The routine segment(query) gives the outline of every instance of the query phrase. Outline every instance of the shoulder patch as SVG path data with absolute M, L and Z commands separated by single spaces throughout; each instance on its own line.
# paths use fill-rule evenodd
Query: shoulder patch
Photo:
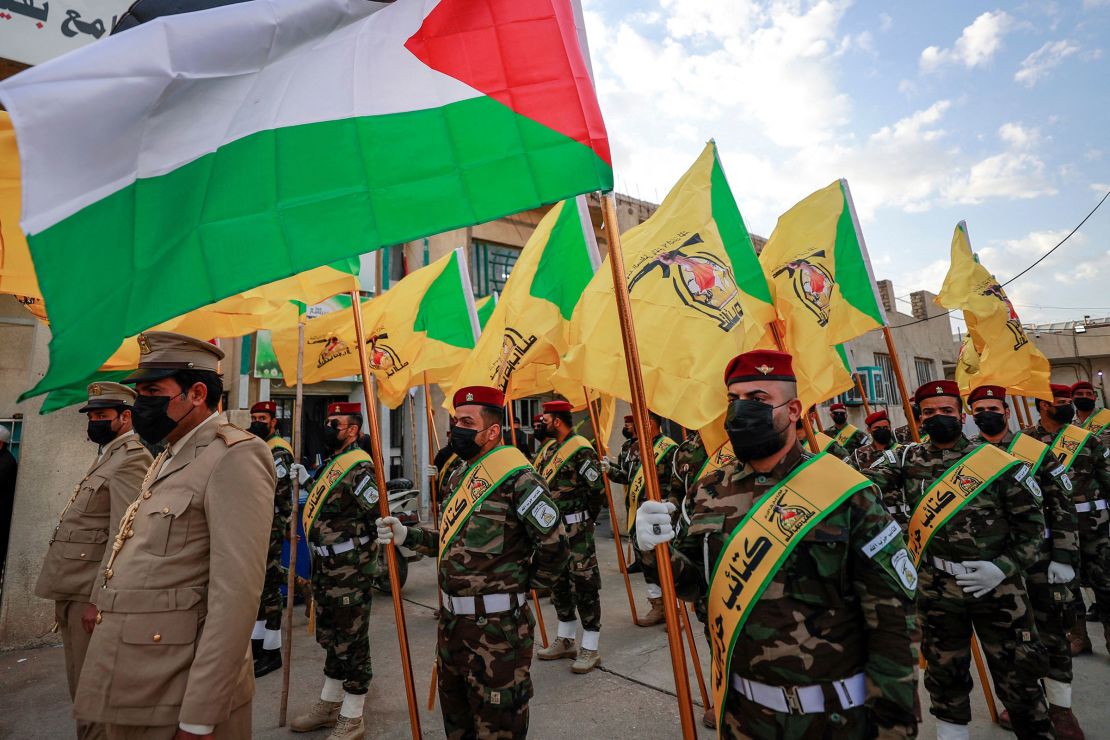
M 279 479 L 285 479 L 288 475 L 288 470 L 284 464 L 279 461 L 275 461 L 275 470 L 276 474 Z
M 1023 481 L 1023 484 L 1034 497 L 1038 503 L 1043 499 L 1043 493 L 1038 483 L 1030 476 Z
M 1026 464 L 1021 464 L 1017 469 L 1014 475 L 1016 481 L 1020 482 L 1029 474 L 1030 470 L 1029 466 Z
M 911 593 L 915 592 L 919 576 L 906 548 L 902 548 L 891 559 L 891 565 L 899 581 L 906 591 Z
M 897 464 L 897 459 L 893 451 L 888 449 L 884 451 L 884 456 L 889 463 L 893 464 Z
M 355 497 L 361 496 L 366 502 L 372 505 L 377 505 L 379 498 L 379 492 L 374 484 L 374 476 L 368 474 L 363 476 L 353 491 Z
M 544 531 L 548 531 L 558 521 L 558 515 L 556 509 L 544 499 L 535 504 L 530 514 L 533 519 Z
M 872 558 L 892 541 L 901 536 L 902 532 L 900 525 L 896 521 L 891 521 L 879 534 L 863 546 L 862 551 L 868 558 Z
M 517 509 L 518 516 L 524 517 L 540 497 L 544 494 L 544 490 L 542 486 L 537 485 L 520 504 Z
M 1065 466 L 1061 464 L 1057 466 L 1057 467 L 1050 471 L 1050 474 L 1055 477 L 1058 477 L 1066 473 Z
M 1061 485 L 1065 490 L 1070 492 L 1074 489 L 1069 475 L 1065 471 L 1058 476 L 1059 481 Z
M 222 423 L 217 427 L 216 436 L 223 440 L 228 447 L 254 439 L 259 439 L 249 432 L 229 423 Z

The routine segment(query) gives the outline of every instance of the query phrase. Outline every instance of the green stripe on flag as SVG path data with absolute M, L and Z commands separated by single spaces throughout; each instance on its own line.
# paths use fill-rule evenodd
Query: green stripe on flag
M 547 301 L 558 307 L 563 319 L 569 321 L 574 309 L 594 274 L 576 201 L 572 199 L 563 202 L 560 206 L 561 210 L 542 253 L 529 289 L 530 296 Z
M 843 198 L 843 206 L 837 224 L 835 248 L 834 247 L 836 281 L 842 295 L 847 302 L 881 326 L 885 323 L 883 314 L 878 305 L 867 265 L 865 264 L 862 246 L 858 236 L 844 189 L 844 184 L 842 180 L 840 186 Z
M 441 272 L 429 286 L 420 304 L 413 326 L 414 330 L 426 332 L 427 337 L 459 348 L 472 349 L 475 345 L 474 331 L 469 312 L 469 307 L 458 263 L 458 251 L 455 250 Z
M 723 170 L 714 143 L 714 163 L 711 175 L 711 205 L 713 217 L 725 249 L 732 263 L 733 273 L 739 287 L 750 296 L 770 304 L 772 300 L 769 287 L 757 256 L 751 239 Z
M 495 293 L 486 299 L 481 307 L 477 309 L 477 314 L 480 328 L 484 329 L 495 309 L 497 304 L 497 294 Z
M 28 239 L 54 329 L 49 372 L 26 397 L 69 385 L 92 373 L 128 336 L 220 299 L 342 258 L 488 220 L 588 191 L 612 189 L 612 169 L 588 147 L 518 114 L 486 96 L 433 109 L 292 126 L 249 135 L 161 176 L 140 179 Z

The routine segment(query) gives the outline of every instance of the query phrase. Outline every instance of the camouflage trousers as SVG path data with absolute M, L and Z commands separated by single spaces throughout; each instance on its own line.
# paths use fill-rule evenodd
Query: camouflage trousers
M 529 718 L 528 703 L 534 692 L 529 672 L 533 654 L 533 615 L 527 603 L 516 610 L 489 616 L 455 616 L 442 609 L 438 627 L 437 662 L 439 680 L 438 692 L 447 740 L 469 740 L 480 737 L 492 740 L 508 740 L 527 736 Z
M 325 676 L 343 681 L 344 691 L 351 694 L 366 694 L 372 677 L 372 671 L 368 631 L 372 602 L 372 578 L 377 569 L 376 548 L 364 548 L 331 557 L 317 557 L 313 558 L 312 579 L 316 624 L 316 641 L 326 652 L 324 671 Z
M 280 518 L 275 515 L 268 546 L 265 578 L 256 620 L 265 620 L 267 629 L 278 630 L 281 626 L 284 605 L 280 589 L 286 581 L 287 573 L 281 562 L 282 549 L 288 529 L 283 530 Z
M 1068 584 L 1049 584 L 1047 574 L 1047 560 L 1034 565 L 1027 574 L 1025 581 L 1033 612 L 1038 635 L 1047 652 L 1048 662 L 1046 677 L 1064 683 L 1071 683 L 1073 678 L 1071 653 L 1067 636 L 1071 597 L 1070 588 Z
M 868 740 L 876 736 L 870 716 L 870 710 L 865 707 L 860 707 L 834 712 L 803 714 L 790 714 L 775 711 L 752 701 L 731 690 L 727 695 L 720 737 L 731 738 L 751 738 L 755 740 L 826 740 L 831 737 L 840 740 Z
M 1054 738 L 1054 733 L 1047 714 L 1047 706 L 1039 681 L 1047 672 L 1047 651 L 1039 641 L 1029 600 L 1019 578 L 1007 578 L 989 594 L 977 599 L 964 593 L 954 577 L 927 564 L 921 570 L 917 596 L 918 612 L 923 634 L 922 652 L 927 662 L 924 684 L 931 697 L 931 713 L 939 719 L 958 724 L 968 724 L 971 719 L 970 693 L 972 689 L 970 643 L 973 633 L 977 635 L 994 680 L 998 698 L 1009 712 L 1018 738 Z
M 1081 583 L 1093 590 L 1099 613 L 1099 621 L 1105 624 L 1110 624 L 1110 530 L 1107 525 L 1110 521 L 1110 510 L 1098 511 L 1078 514 L 1079 526 L 1079 543 L 1081 563 L 1077 579 L 1073 584 L 1072 619 L 1083 619 L 1084 603 L 1079 589 Z
M 594 522 L 585 521 L 566 526 L 571 555 L 567 568 L 558 578 L 552 587 L 552 600 L 560 622 L 576 621 L 576 610 L 585 631 L 600 631 L 601 613 L 599 592 L 601 584 L 594 537 Z

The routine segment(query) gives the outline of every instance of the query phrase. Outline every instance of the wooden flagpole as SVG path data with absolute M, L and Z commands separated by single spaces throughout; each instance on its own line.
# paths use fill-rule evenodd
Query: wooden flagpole
M 351 295 L 356 338 L 371 441 L 371 448 L 379 495 L 378 499 L 380 516 L 384 518 L 390 516 L 385 474 L 376 394 L 373 388 L 360 305 L 359 291 L 351 291 Z M 399 647 L 411 728 L 413 740 L 420 740 L 421 734 L 419 711 L 415 690 L 397 562 L 398 555 L 396 547 L 386 547 L 387 560 Z
M 438 453 L 439 441 L 434 422 L 434 413 L 431 408 L 431 393 L 426 371 L 423 375 L 423 384 L 427 426 L 427 438 L 430 458 Z M 429 488 L 431 496 L 431 507 L 432 523 L 434 527 L 439 528 L 439 505 L 438 476 L 432 473 L 429 477 Z M 434 657 L 431 675 L 427 707 L 430 712 L 435 708 L 438 660 Z M 442 608 L 442 589 L 437 587 L 437 611 Z
M 1019 426 L 1019 430 L 1029 425 L 1026 421 L 1020 405 L 1017 400 L 1017 397 L 1011 395 L 1010 400 L 1013 408 L 1014 414 Z
M 291 661 L 293 637 L 294 604 L 296 591 L 296 564 L 297 560 L 300 481 L 291 469 L 288 473 L 292 479 L 291 514 L 288 537 L 289 545 L 289 558 L 287 578 L 287 596 L 283 627 L 283 665 L 282 688 L 279 711 L 279 727 L 284 727 L 287 720 L 288 701 L 291 677 Z M 302 317 L 298 322 L 297 380 L 293 418 L 290 432 L 293 439 L 293 453 L 294 463 L 300 463 L 303 449 L 302 443 L 303 435 L 302 425 L 303 411 L 303 377 L 305 334 L 305 325 Z
M 700 659 L 697 649 L 691 622 L 685 601 L 679 600 L 679 615 L 682 620 L 690 651 L 690 658 L 693 665 L 701 699 L 705 710 L 709 711 L 712 707 L 700 663 Z
M 638 435 L 638 441 L 645 480 L 645 491 L 648 499 L 657 502 L 662 500 L 654 459 L 652 440 L 648 436 L 650 421 L 641 369 L 617 219 L 615 203 L 612 192 L 601 196 L 610 265 L 631 394 L 633 416 Z M 666 543 L 656 545 L 655 552 L 666 620 L 667 633 L 683 737 L 687 740 L 692 740 L 696 735 L 688 675 L 686 669 L 669 548 Z
M 634 595 L 632 590 L 621 540 L 616 510 L 613 498 L 610 482 L 607 475 L 603 473 L 602 477 L 609 510 L 617 555 L 618 563 L 626 588 L 633 624 L 639 626 L 638 616 L 636 611 Z M 584 387 L 583 389 L 587 399 L 587 404 L 598 452 L 602 457 L 607 457 L 607 446 L 601 435 L 597 418 L 597 413 L 589 397 L 588 390 Z

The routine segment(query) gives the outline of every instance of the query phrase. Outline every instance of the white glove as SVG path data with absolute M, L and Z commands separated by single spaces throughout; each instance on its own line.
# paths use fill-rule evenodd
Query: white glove
M 668 542 L 674 538 L 675 532 L 671 522 L 671 516 L 676 509 L 675 505 L 670 502 L 657 502 L 648 500 L 642 503 L 637 511 L 635 525 L 638 549 L 642 551 L 651 551 L 656 545 Z
M 292 463 L 289 470 L 291 480 L 292 479 L 297 480 L 299 484 L 303 486 L 305 482 L 309 480 L 310 476 L 306 468 L 302 465 L 298 463 Z
M 1056 562 L 1050 562 L 1047 572 L 1048 576 L 1048 582 L 1051 584 L 1063 584 L 1071 582 L 1075 577 L 1075 572 L 1072 566 Z
M 391 516 L 376 519 L 377 533 L 377 540 L 378 544 L 385 545 L 392 543 L 398 546 L 402 546 L 407 537 L 408 531 L 407 527 L 400 522 L 398 518 Z
M 607 474 L 612 467 L 615 467 L 615 465 L 609 458 L 605 457 L 600 457 L 599 460 L 600 467 L 603 474 Z
M 426 465 L 426 475 L 429 477 L 434 477 L 438 475 L 438 470 L 435 465 Z
M 974 598 L 979 598 L 987 594 L 999 585 L 1004 580 L 1005 576 L 1001 569 L 992 562 L 988 561 L 965 561 L 960 564 L 971 571 L 966 574 L 960 574 L 955 576 L 957 583 L 965 593 L 971 593 Z

